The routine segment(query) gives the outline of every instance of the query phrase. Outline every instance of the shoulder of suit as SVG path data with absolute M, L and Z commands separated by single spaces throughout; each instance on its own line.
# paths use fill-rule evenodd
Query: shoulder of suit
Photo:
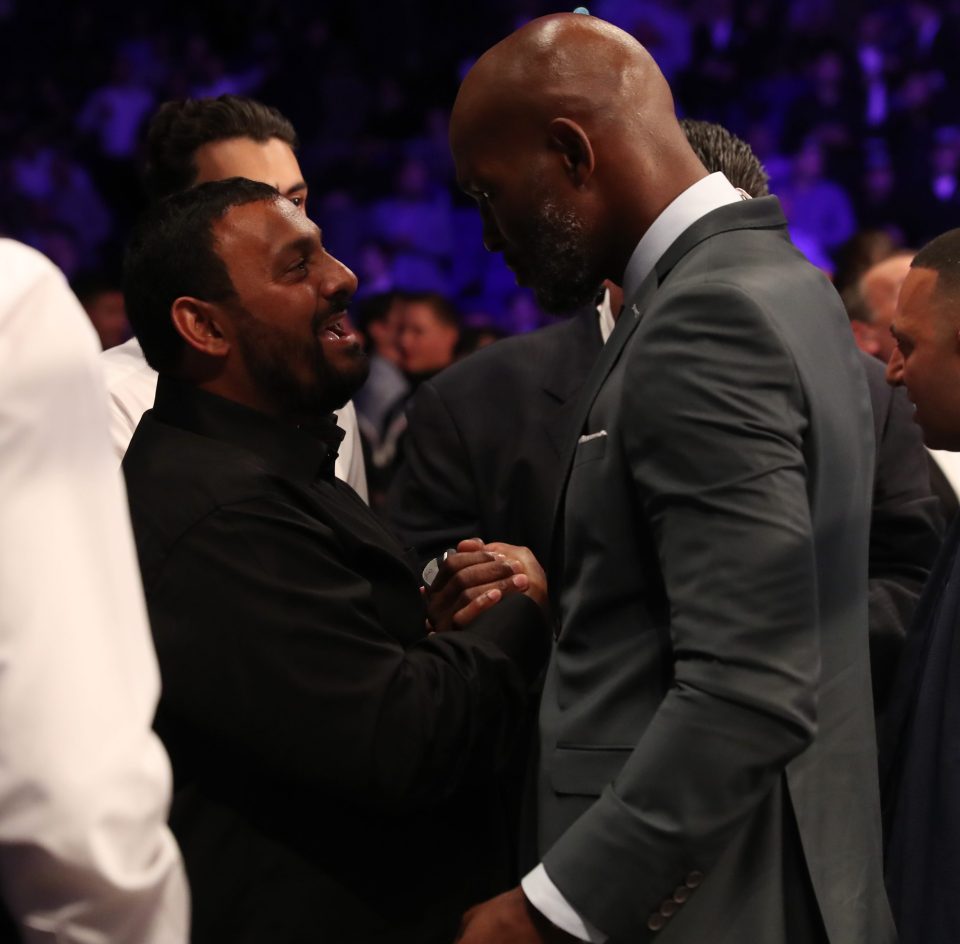
M 451 366 L 427 383 L 441 395 L 463 389 L 464 385 L 486 383 L 491 377 L 507 371 L 532 381 L 538 363 L 551 363 L 567 349 L 574 350 L 594 339 L 599 353 L 601 345 L 596 314 L 588 311 L 531 332 L 506 338 L 477 351 Z M 591 330 L 596 330 L 596 339 L 591 338 Z

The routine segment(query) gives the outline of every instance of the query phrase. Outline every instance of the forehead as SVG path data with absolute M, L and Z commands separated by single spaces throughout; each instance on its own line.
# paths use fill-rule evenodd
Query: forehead
M 923 268 L 912 268 L 908 272 L 901 289 L 894 323 L 898 330 L 914 330 L 932 322 L 938 303 L 936 292 L 938 273 L 932 270 Z
M 319 243 L 319 232 L 316 226 L 287 201 L 278 199 L 258 201 L 230 208 L 222 218 L 215 223 L 214 230 L 218 253 L 232 273 L 234 267 L 242 269 L 261 263 L 266 266 L 278 255 L 291 246 L 306 240 Z
M 302 173 L 294 152 L 288 144 L 278 138 L 271 138 L 261 143 L 248 137 L 238 137 L 208 143 L 199 148 L 194 157 L 197 173 L 196 184 L 238 176 L 275 186 L 282 193 L 302 180 Z

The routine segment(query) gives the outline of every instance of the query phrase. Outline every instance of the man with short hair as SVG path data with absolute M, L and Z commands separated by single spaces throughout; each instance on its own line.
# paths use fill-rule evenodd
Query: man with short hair
M 960 618 L 959 572 L 960 521 L 954 521 L 928 583 L 905 652 L 881 739 L 881 784 L 884 802 L 885 865 L 888 891 L 902 944 L 946 944 L 955 940 L 960 921 L 960 902 L 956 894 L 956 879 L 960 871 L 960 822 L 957 799 L 960 794 L 960 778 L 956 775 L 959 660 L 956 633 Z M 915 256 L 901 290 L 891 329 L 897 343 L 886 373 L 891 383 L 905 386 L 928 448 L 960 452 L 960 228 L 935 238 Z
M 545 308 L 563 310 L 590 301 L 604 278 L 624 287 L 625 306 L 579 398 L 561 468 L 563 481 L 551 572 L 559 623 L 541 706 L 537 833 L 540 861 L 518 888 L 468 913 L 460 936 L 464 944 L 563 941 L 734 941 L 875 944 L 895 939 L 879 868 L 879 817 L 867 642 L 867 545 L 873 446 L 868 394 L 840 301 L 827 281 L 792 245 L 776 199 L 745 200 L 721 174 L 708 175 L 679 128 L 668 86 L 650 56 L 630 36 L 589 16 L 564 14 L 533 20 L 482 56 L 460 85 L 449 132 L 459 184 L 479 204 L 487 249 L 499 252 Z
M 292 125 L 278 110 L 254 100 L 225 94 L 215 99 L 167 101 L 158 109 L 148 128 L 144 179 L 147 192 L 153 201 L 202 182 L 239 176 L 273 185 L 304 214 L 309 191 L 294 153 L 299 143 Z M 102 357 L 110 400 L 112 433 L 116 449 L 121 459 L 143 413 L 152 406 L 156 388 L 156 374 L 145 361 L 136 337 Z M 337 474 L 352 487 L 366 501 L 367 484 L 353 403 L 347 403 L 336 414 L 345 434 L 337 459 Z
M 546 646 L 544 576 L 523 548 L 464 549 L 441 565 L 425 604 L 418 575 L 400 544 L 350 488 L 332 475 L 341 434 L 330 412 L 345 403 L 366 376 L 366 359 L 345 316 L 357 283 L 353 273 L 325 251 L 318 228 L 273 188 L 241 178 L 203 184 L 160 201 L 139 226 L 128 249 L 125 278 L 128 312 L 148 360 L 160 373 L 155 403 L 137 428 L 123 463 L 146 595 L 164 683 L 156 726 L 170 752 L 177 787 L 170 821 L 183 849 L 194 893 L 194 942 L 298 943 L 315 937 L 338 942 L 448 944 L 463 908 L 506 885 L 507 845 L 496 801 L 495 767 L 508 753 Z
M 459 313 L 448 299 L 436 293 L 405 293 L 401 298 L 400 325 L 398 335 L 398 344 L 400 352 L 400 366 L 415 385 L 439 373 L 453 363 L 461 327 Z

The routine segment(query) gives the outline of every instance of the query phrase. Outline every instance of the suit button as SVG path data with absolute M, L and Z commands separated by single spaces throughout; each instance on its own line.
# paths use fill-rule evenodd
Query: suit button
M 673 901 L 680 905 L 684 903 L 690 898 L 691 890 L 685 885 L 680 885 L 674 890 L 673 897 Z
M 685 884 L 688 889 L 695 889 L 702 883 L 704 876 L 702 872 L 694 870 L 687 874 L 684 885 Z
M 671 899 L 666 899 L 661 903 L 660 913 L 663 917 L 668 918 L 672 917 L 676 912 L 678 908 L 678 904 Z
M 654 931 L 658 931 L 665 926 L 667 919 L 657 912 L 650 915 L 647 924 L 648 928 Z

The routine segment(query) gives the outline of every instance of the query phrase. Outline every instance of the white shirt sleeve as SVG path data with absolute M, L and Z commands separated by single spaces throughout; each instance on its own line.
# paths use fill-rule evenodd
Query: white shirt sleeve
M 607 936 L 579 915 L 567 901 L 549 877 L 543 865 L 540 864 L 522 879 L 521 884 L 522 889 L 529 902 L 554 925 L 569 934 L 591 944 L 605 944 Z
M 60 273 L 41 255 L 9 240 L 0 240 L 0 529 L 0 896 L 18 924 L 24 944 L 83 941 L 87 944 L 185 944 L 188 938 L 189 897 L 180 854 L 165 822 L 171 793 L 170 764 L 151 727 L 159 693 L 159 674 L 148 625 L 121 475 L 108 438 L 106 397 L 93 330 Z
M 353 402 L 349 401 L 341 410 L 336 411 L 337 423 L 345 433 L 335 465 L 335 474 L 354 489 L 365 503 L 369 504 L 369 500 L 363 455 L 356 412 Z
M 118 461 L 122 461 L 134 432 L 144 412 L 153 407 L 156 393 L 157 374 L 147 363 L 137 339 L 131 338 L 123 344 L 102 352 L 99 357 L 107 390 L 110 434 Z

